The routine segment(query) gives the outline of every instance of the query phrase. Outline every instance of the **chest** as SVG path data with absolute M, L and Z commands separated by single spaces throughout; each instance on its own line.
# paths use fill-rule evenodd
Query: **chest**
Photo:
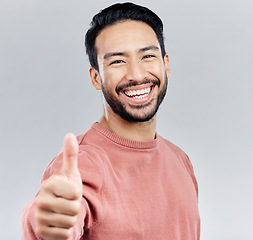
M 198 213 L 196 189 L 188 172 L 183 164 L 177 159 L 172 159 L 172 156 L 149 155 L 151 156 L 143 158 L 137 155 L 135 159 L 122 159 L 130 162 L 124 162 L 121 164 L 115 164 L 111 163 L 107 170 L 109 177 L 105 181 L 107 182 L 105 191 L 106 213 L 105 217 L 101 223 L 91 231 L 101 234 L 102 239 L 106 239 L 105 236 L 111 236 L 107 239 L 165 239 L 164 236 L 170 236 L 176 239 L 187 231 L 191 234 L 195 234 L 195 228 L 198 221 Z M 100 239 L 97 235 L 96 239 Z

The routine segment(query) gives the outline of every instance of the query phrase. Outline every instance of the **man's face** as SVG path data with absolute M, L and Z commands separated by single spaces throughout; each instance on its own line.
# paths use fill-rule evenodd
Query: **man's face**
M 156 35 L 153 29 L 145 23 L 138 21 L 129 21 L 129 20 L 108 27 L 101 31 L 96 40 L 97 57 L 99 69 L 99 73 L 95 74 L 96 80 L 94 86 L 98 89 L 102 89 L 105 105 L 105 111 L 109 114 L 115 114 L 128 121 L 135 122 L 143 122 L 152 119 L 156 113 L 166 93 L 167 85 L 167 79 L 169 76 L 169 60 L 167 55 L 163 58 L 161 52 L 160 46 Z M 92 69 L 93 73 L 97 70 Z

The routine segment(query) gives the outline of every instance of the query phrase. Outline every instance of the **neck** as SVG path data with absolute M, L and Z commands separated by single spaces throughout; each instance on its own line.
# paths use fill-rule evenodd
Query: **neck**
M 119 136 L 129 139 L 139 141 L 146 141 L 153 140 L 155 136 L 156 126 L 156 116 L 155 116 L 150 120 L 146 122 L 129 122 L 116 115 L 108 117 L 105 112 L 99 122 L 100 126 L 101 125 L 110 131 L 118 135 Z

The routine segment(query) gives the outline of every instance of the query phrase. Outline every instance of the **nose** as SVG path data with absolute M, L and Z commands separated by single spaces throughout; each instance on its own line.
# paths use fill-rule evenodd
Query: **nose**
M 125 76 L 126 80 L 131 81 L 140 81 L 144 80 L 147 76 L 147 72 L 144 66 L 140 61 L 136 60 L 134 61 L 128 62 L 128 63 Z

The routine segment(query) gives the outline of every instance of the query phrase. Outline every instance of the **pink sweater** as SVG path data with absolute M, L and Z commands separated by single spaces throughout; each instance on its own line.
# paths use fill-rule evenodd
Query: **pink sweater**
M 72 239 L 107 240 L 121 240 L 125 239 L 144 240 L 200 240 L 200 221 L 198 209 L 198 189 L 192 166 L 188 157 L 182 150 L 157 134 L 155 140 L 143 142 L 135 141 L 123 138 L 115 135 L 95 122 L 86 133 L 78 136 L 79 146 L 79 168 L 83 183 L 83 192 L 82 209 L 78 217 L 79 221 L 75 227 Z M 24 209 L 22 215 L 22 236 L 24 240 L 40 239 L 34 232 L 34 223 L 33 219 L 34 209 L 34 199 Z M 60 170 L 62 162 L 62 152 L 49 164 L 42 178 L 42 182 Z

